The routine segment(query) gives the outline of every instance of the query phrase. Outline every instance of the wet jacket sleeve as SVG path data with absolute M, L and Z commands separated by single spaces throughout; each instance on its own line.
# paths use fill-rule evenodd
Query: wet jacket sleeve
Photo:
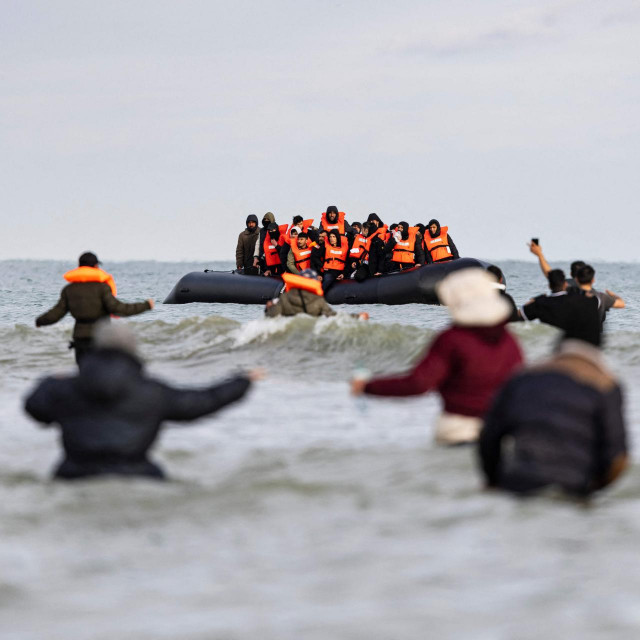
M 25 400 L 25 411 L 36 420 L 45 424 L 49 424 L 55 421 L 59 414 L 59 409 L 60 395 L 58 392 L 61 384 L 67 384 L 62 380 L 49 377 L 40 382 L 37 386 Z
M 137 303 L 124 303 L 114 297 L 109 288 L 108 285 L 104 285 L 104 289 L 102 295 L 102 299 L 104 307 L 110 314 L 125 317 L 139 314 L 150 309 L 151 308 L 148 301 Z
M 603 404 L 600 419 L 600 445 L 598 449 L 598 480 L 599 486 L 604 486 L 615 479 L 626 465 L 627 446 L 622 407 L 622 393 L 619 386 L 615 386 L 614 389 L 605 394 L 603 398 Z M 622 468 L 617 468 L 622 463 Z
M 410 373 L 400 376 L 388 377 L 370 381 L 365 387 L 365 393 L 374 395 L 391 396 L 406 396 L 417 395 L 439 387 L 444 380 L 448 377 L 452 363 L 451 348 L 444 334 L 437 338 L 429 349 L 426 355 Z
M 479 451 L 480 461 L 488 486 L 498 486 L 501 461 L 501 446 L 502 438 L 508 433 L 509 429 L 503 418 L 507 415 L 507 407 L 509 403 L 510 389 L 513 383 L 508 383 L 499 393 L 487 415 L 479 439 Z
M 164 412 L 163 419 L 178 421 L 190 421 L 214 412 L 240 399 L 247 392 L 252 382 L 245 376 L 237 376 L 226 381 L 203 389 L 181 389 L 163 385 L 165 411 Z
M 35 323 L 37 327 L 49 325 L 56 323 L 63 317 L 64 317 L 69 310 L 64 289 L 56 305 L 36 319 Z
M 447 236 L 447 241 L 452 255 L 454 259 L 458 259 L 460 258 L 459 253 L 450 235 L 448 233 Z

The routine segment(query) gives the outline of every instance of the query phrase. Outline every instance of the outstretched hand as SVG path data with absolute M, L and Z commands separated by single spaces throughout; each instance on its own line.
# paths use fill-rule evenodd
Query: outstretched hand
M 262 380 L 266 377 L 266 369 L 259 367 L 247 371 L 249 372 L 245 373 L 251 382 L 256 382 Z
M 153 299 L 147 299 L 147 303 L 149 304 L 150 309 L 153 309 L 155 305 L 155 303 Z
M 360 378 L 353 378 L 350 383 L 351 391 L 352 395 L 362 395 L 367 384 L 367 380 Z

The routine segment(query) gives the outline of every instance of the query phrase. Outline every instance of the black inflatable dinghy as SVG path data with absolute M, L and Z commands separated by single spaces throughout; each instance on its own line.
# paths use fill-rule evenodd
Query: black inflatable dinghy
M 474 267 L 487 268 L 490 264 L 474 258 L 462 258 L 457 260 L 421 266 L 407 271 L 393 273 L 371 278 L 361 282 L 353 280 L 345 280 L 335 283 L 326 294 L 326 301 L 331 304 L 387 304 L 391 305 L 412 303 L 439 304 L 435 289 L 436 284 L 449 274 L 458 270 Z M 283 288 L 284 284 L 281 278 L 247 275 L 231 272 L 205 271 L 188 273 L 181 278 L 164 301 L 165 304 L 180 304 L 194 302 L 256 304 L 264 304 L 267 300 L 277 297 Z

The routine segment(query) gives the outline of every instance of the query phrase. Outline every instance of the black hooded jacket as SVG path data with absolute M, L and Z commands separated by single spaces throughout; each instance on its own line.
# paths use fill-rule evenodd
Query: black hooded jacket
M 256 215 L 250 214 L 246 220 L 247 227 L 239 235 L 236 250 L 236 269 L 242 269 L 252 268 L 253 264 L 255 245 L 259 236 L 258 219 Z M 256 226 L 253 230 L 249 230 L 248 225 L 250 221 L 256 222 Z
M 35 419 L 46 424 L 56 423 L 60 426 L 65 458 L 56 471 L 56 477 L 71 478 L 102 474 L 143 475 L 162 477 L 162 470 L 147 459 L 147 452 L 156 439 L 163 421 L 191 421 L 216 411 L 242 397 L 250 387 L 250 380 L 242 375 L 219 384 L 200 389 L 179 389 L 145 376 L 140 361 L 124 352 L 116 350 L 95 350 L 81 361 L 78 375 L 64 378 L 50 377 L 42 380 L 25 401 L 25 409 Z
M 415 263 L 417 266 L 425 263 L 425 253 L 423 247 L 423 238 L 421 234 L 417 232 L 414 249 Z M 384 252 L 387 254 L 391 254 L 396 246 L 396 241 L 392 234 L 391 237 L 384 247 Z M 399 224 L 403 225 L 403 229 L 401 236 L 403 240 L 407 240 L 409 236 L 409 224 L 405 221 L 401 221 Z

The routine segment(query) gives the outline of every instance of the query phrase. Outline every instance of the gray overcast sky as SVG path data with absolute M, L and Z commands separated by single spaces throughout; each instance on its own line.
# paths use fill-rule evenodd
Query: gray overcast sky
M 411 224 L 436 217 L 446 224 L 463 255 L 493 258 L 528 258 L 525 240 L 538 235 L 550 259 L 637 260 L 640 157 L 640 4 L 635 0 L 534 1 L 476 0 L 292 2 L 134 1 L 118 2 L 0 0 L 0 205 L 4 258 L 75 258 L 84 249 L 94 249 L 103 260 L 148 259 L 233 259 L 236 239 L 248 213 L 274 212 L 281 223 L 298 214 L 319 216 L 328 204 L 337 204 L 351 220 L 361 220 L 374 210 L 388 223 L 406 218 Z

